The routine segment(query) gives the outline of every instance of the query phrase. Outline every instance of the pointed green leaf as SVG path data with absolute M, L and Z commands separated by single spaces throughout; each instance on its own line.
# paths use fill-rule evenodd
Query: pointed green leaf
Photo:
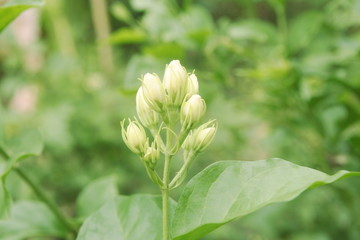
M 89 183 L 82 191 L 77 199 L 77 215 L 82 219 L 87 217 L 91 214 L 96 211 L 106 202 L 110 199 L 112 199 L 118 196 L 117 184 L 117 180 L 116 176 L 108 176 L 97 179 Z
M 161 201 L 161 196 L 143 195 L 135 195 L 133 196 L 120 196 L 106 203 L 102 208 L 87 219 L 80 230 L 77 240 L 157 240 L 162 239 L 162 224 Z M 176 204 L 173 200 L 170 202 L 171 216 Z
M 33 7 L 38 7 L 44 4 L 42 0 L 5 0 L 5 4 L 1 5 L 2 0 L 1 2 L 0 0 L 0 32 L 12 21 L 21 13 L 26 10 Z
M 50 237 L 65 238 L 67 233 L 66 229 L 64 229 L 57 219 L 49 209 L 44 204 L 40 202 L 30 201 L 22 201 L 14 204 L 11 209 L 11 218 L 6 220 L 0 220 L 0 240 L 18 240 L 29 239 L 33 237 L 41 237 L 39 236 Z
M 333 182 L 340 179 L 356 175 L 360 177 L 360 172 L 356 172 L 340 171 L 333 175 L 328 175 L 322 172 L 309 168 L 296 165 L 281 159 L 269 159 L 271 160 L 251 161 L 226 161 L 218 162 L 208 167 L 193 178 L 186 186 L 177 206 L 173 220 L 172 227 L 172 235 L 175 240 L 194 240 L 199 238 L 228 222 L 248 214 L 271 203 L 288 201 L 294 198 L 307 189 Z

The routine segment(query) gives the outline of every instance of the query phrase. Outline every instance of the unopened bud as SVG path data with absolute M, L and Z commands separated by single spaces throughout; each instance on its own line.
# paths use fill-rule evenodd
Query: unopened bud
M 197 78 L 195 74 L 191 74 L 188 78 L 188 87 L 187 94 L 190 96 L 195 95 L 193 94 L 198 94 L 199 92 L 199 86 Z
M 122 136 L 125 143 L 129 149 L 133 152 L 137 154 L 141 154 L 144 152 L 147 142 L 146 134 L 144 129 L 138 121 L 131 121 L 129 118 L 129 123 L 125 131 L 125 128 L 124 123 L 125 125 L 125 120 L 121 122 L 122 132 Z
M 183 146 L 185 150 L 191 151 L 200 152 L 204 150 L 210 144 L 214 137 L 217 129 L 217 123 L 213 124 L 214 121 L 211 121 L 205 124 L 204 124 L 197 129 L 191 132 L 185 140 Z
M 165 93 L 164 88 L 161 81 L 157 75 L 148 73 L 146 74 L 145 74 L 143 78 L 142 83 L 144 98 L 150 107 L 154 110 L 158 112 L 162 111 L 165 99 Z
M 188 75 L 186 69 L 181 65 L 179 60 L 174 60 L 169 63 L 166 67 L 163 81 L 169 100 L 168 98 L 169 102 L 170 105 L 179 106 L 181 105 L 187 93 L 188 81 Z
M 137 93 L 136 98 L 136 108 L 138 116 L 142 124 L 146 127 L 151 128 L 155 128 L 158 123 L 160 118 L 158 113 L 153 110 L 145 100 L 142 87 L 140 87 Z
M 189 100 L 183 103 L 181 110 L 181 122 L 186 129 L 190 128 L 199 121 L 204 114 L 206 110 L 206 106 L 205 102 L 201 97 L 200 95 L 196 94 L 191 96 Z
M 154 142 L 150 145 L 152 146 L 148 146 L 145 152 L 143 159 L 145 161 L 150 165 L 152 169 L 154 169 L 158 160 L 160 156 L 160 151 L 156 143 Z

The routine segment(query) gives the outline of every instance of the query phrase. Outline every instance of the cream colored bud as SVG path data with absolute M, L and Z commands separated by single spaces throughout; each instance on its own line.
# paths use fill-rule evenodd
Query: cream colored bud
M 182 125 L 187 129 L 190 128 L 199 121 L 204 114 L 206 110 L 206 106 L 205 102 L 201 97 L 200 95 L 196 94 L 192 95 L 188 101 L 184 102 L 181 109 L 181 113 L 180 117 Z
M 165 100 L 165 91 L 161 81 L 157 75 L 148 73 L 146 74 L 145 74 L 142 80 L 143 93 L 144 97 L 144 98 L 150 107 L 154 110 L 158 112 L 162 111 Z
M 144 161 L 148 162 L 150 166 L 151 166 L 153 170 L 160 156 L 160 151 L 156 143 L 154 142 L 153 141 L 152 145 L 147 147 L 145 154 L 143 158 Z
M 199 86 L 197 78 L 195 74 L 191 74 L 188 78 L 188 87 L 187 94 L 190 96 L 195 95 L 193 94 L 198 94 L 199 92 Z
M 197 129 L 191 132 L 185 140 L 183 146 L 185 150 L 191 151 L 200 152 L 204 150 L 210 144 L 214 137 L 217 130 L 217 124 L 213 122 L 215 121 L 211 121 L 209 122 L 204 124 Z
M 146 127 L 150 128 L 155 128 L 159 122 L 160 118 L 159 114 L 152 109 L 146 101 L 143 93 L 143 89 L 144 88 L 140 87 L 136 95 L 136 110 L 139 118 L 142 124 Z
M 170 105 L 179 106 L 181 105 L 187 93 L 188 83 L 188 75 L 186 69 L 181 65 L 179 60 L 172 60 L 169 65 L 167 65 L 165 70 L 163 82 L 168 96 L 168 102 Z
M 138 121 L 131 121 L 129 118 L 129 123 L 125 131 L 125 121 L 121 121 L 122 132 L 122 136 L 125 143 L 131 151 L 137 154 L 143 154 L 147 143 L 147 139 L 146 134 L 144 129 Z

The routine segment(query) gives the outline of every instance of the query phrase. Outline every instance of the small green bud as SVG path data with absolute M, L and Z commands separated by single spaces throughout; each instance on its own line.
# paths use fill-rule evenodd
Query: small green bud
M 150 128 L 155 128 L 159 122 L 160 118 L 159 114 L 153 110 L 145 100 L 142 87 L 140 87 L 137 93 L 136 98 L 136 108 L 138 116 L 142 124 L 146 127 L 152 129 Z
M 206 106 L 205 102 L 201 97 L 200 95 L 196 94 L 192 95 L 188 101 L 184 102 L 181 109 L 181 113 L 180 117 L 182 125 L 187 129 L 191 128 L 191 127 L 199 121 L 204 114 L 206 110 Z
M 140 154 L 144 153 L 147 142 L 147 139 L 146 134 L 144 129 L 138 121 L 131 121 L 129 118 L 129 123 L 125 131 L 125 120 L 121 122 L 122 132 L 122 136 L 125 143 L 130 150 L 136 154 Z
M 158 160 L 160 156 L 160 151 L 157 145 L 154 140 L 154 142 L 150 145 L 152 146 L 147 146 L 147 148 L 144 155 L 143 160 L 148 163 L 151 167 L 153 169 L 154 169 Z
M 161 112 L 162 111 L 165 100 L 165 91 L 161 81 L 157 75 L 148 73 L 146 74 L 145 74 L 142 80 L 143 93 L 144 97 L 144 98 L 148 104 L 153 110 L 157 112 Z
M 168 101 L 169 105 L 177 106 L 181 105 L 187 93 L 188 81 L 188 75 L 186 69 L 181 65 L 179 60 L 172 60 L 169 65 L 167 65 L 165 70 L 163 82 L 168 96 Z
M 188 88 L 187 92 L 188 96 L 192 96 L 192 95 L 200 93 L 199 92 L 199 86 L 197 78 L 195 74 L 194 73 L 192 74 L 188 77 Z
M 187 151 L 201 152 L 210 144 L 214 137 L 217 130 L 217 124 L 212 121 L 208 121 L 210 122 L 204 124 L 197 129 L 193 131 L 190 132 L 190 133 L 185 140 L 183 145 L 184 149 L 189 150 Z

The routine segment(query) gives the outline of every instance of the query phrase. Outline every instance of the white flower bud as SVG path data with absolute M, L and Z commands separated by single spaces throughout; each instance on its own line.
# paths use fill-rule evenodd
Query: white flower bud
M 182 125 L 187 129 L 190 128 L 199 121 L 204 114 L 206 110 L 206 106 L 205 102 L 201 97 L 200 95 L 196 94 L 192 95 L 188 101 L 184 102 L 181 109 L 181 113 L 180 117 Z
M 190 96 L 195 95 L 193 94 L 198 94 L 199 92 L 199 86 L 197 78 L 195 74 L 191 74 L 188 78 L 188 87 L 187 94 Z
M 158 158 L 159 160 L 160 155 L 160 151 L 155 142 L 153 142 L 151 146 L 148 146 L 145 152 L 145 154 L 143 158 L 144 161 L 148 162 L 153 170 L 156 165 Z
M 136 110 L 139 118 L 141 122 L 145 127 L 150 128 L 155 128 L 158 123 L 160 118 L 158 113 L 153 110 L 148 104 L 144 98 L 143 89 L 144 88 L 140 87 L 136 95 Z
M 184 142 L 183 146 L 185 150 L 191 151 L 200 152 L 204 150 L 210 144 L 214 137 L 217 129 L 217 123 L 213 124 L 214 122 L 215 121 L 211 121 L 209 122 L 204 124 L 197 129 L 191 132 L 187 137 Z
M 142 80 L 142 83 L 144 98 L 150 107 L 154 110 L 158 112 L 162 111 L 165 99 L 165 91 L 161 81 L 157 75 L 148 73 L 146 74 L 145 74 Z
M 137 154 L 141 154 L 144 153 L 144 152 L 147 142 L 146 134 L 144 129 L 138 121 L 131 121 L 129 118 L 129 123 L 125 131 L 125 121 L 121 121 L 122 132 L 122 136 L 125 143 L 131 151 Z
M 181 65 L 179 60 L 172 60 L 169 65 L 166 66 L 163 82 L 169 99 L 169 103 L 170 105 L 179 106 L 181 105 L 187 93 L 188 81 L 188 75 L 186 69 Z

